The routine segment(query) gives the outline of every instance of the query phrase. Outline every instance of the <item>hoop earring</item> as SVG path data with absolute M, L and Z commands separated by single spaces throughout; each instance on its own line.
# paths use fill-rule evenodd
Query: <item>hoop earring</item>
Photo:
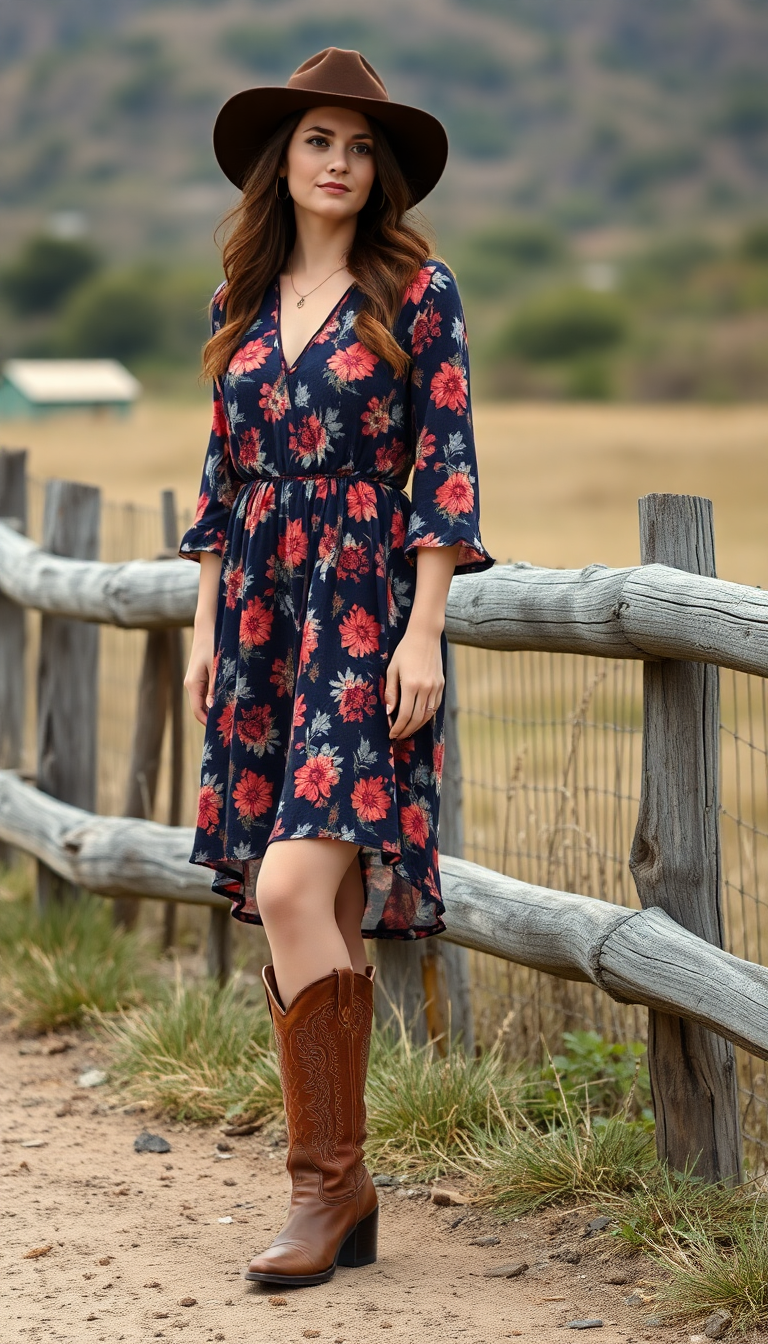
M 275 181 L 275 193 L 278 200 L 285 203 L 290 197 L 290 193 L 287 181 L 287 176 L 282 175 L 278 175 Z M 281 181 L 285 183 L 286 188 L 284 196 L 280 194 L 279 185 Z

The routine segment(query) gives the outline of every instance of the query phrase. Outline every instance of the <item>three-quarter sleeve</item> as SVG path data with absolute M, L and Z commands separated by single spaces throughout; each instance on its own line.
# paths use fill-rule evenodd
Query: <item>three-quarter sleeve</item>
M 413 360 L 410 373 L 412 428 L 416 450 L 411 495 L 411 513 L 405 541 L 405 553 L 415 564 L 417 548 L 460 545 L 455 572 L 477 572 L 490 568 L 495 562 L 480 538 L 478 471 L 471 408 L 466 332 L 463 310 L 455 278 L 444 262 L 431 261 L 423 268 L 406 295 L 404 309 Z
M 180 557 L 198 561 L 200 552 L 207 551 L 222 555 L 231 511 L 243 482 L 236 470 L 231 454 L 228 425 L 220 381 L 216 379 L 213 386 L 213 414 L 211 431 L 203 468 L 202 478 L 196 512 L 192 525 L 183 535 L 179 549 Z M 222 320 L 221 289 L 213 297 L 211 324 L 214 334 L 219 328 Z

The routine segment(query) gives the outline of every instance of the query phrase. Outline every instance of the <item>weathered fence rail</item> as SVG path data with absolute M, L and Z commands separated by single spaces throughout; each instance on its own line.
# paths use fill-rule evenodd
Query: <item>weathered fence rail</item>
M 465 860 L 444 855 L 439 862 L 447 909 L 447 940 L 567 979 L 591 982 L 619 1001 L 643 1004 L 701 1024 L 763 1058 L 768 1058 L 768 970 L 736 957 L 685 930 L 660 909 L 632 910 L 592 898 L 525 883 Z M 0 772 L 0 839 L 36 855 L 67 880 L 106 896 L 133 896 L 191 902 L 229 910 L 231 902 L 211 892 L 209 874 L 187 861 L 195 832 L 190 828 L 174 828 L 143 820 L 97 816 L 45 796 L 10 772 Z
M 446 633 L 452 642 L 500 650 L 535 650 L 643 660 L 673 658 L 706 662 L 745 672 L 768 676 L 768 591 L 688 572 L 662 563 L 615 569 L 593 564 L 581 570 L 551 570 L 522 564 L 496 565 L 488 574 L 461 577 L 452 584 L 447 607 Z M 129 561 L 121 564 L 81 561 L 51 555 L 7 524 L 0 522 L 0 592 L 20 605 L 64 617 L 128 628 L 150 629 L 192 625 L 197 595 L 197 567 L 186 561 Z
M 576 894 L 530 885 L 449 855 L 462 849 L 454 715 L 446 715 L 446 813 L 441 834 L 441 866 L 449 929 L 466 1003 L 466 947 L 565 978 L 590 982 L 618 1001 L 649 1006 L 649 1053 L 659 1152 L 677 1167 L 698 1156 L 697 1172 L 710 1179 L 739 1180 L 741 1157 L 732 1042 L 768 1059 L 768 970 L 723 950 L 718 812 L 718 665 L 768 677 L 768 593 L 715 578 L 711 504 L 689 497 L 649 496 L 642 503 L 643 565 L 622 569 L 546 570 L 520 565 L 497 566 L 487 574 L 461 577 L 450 586 L 446 627 L 449 641 L 502 650 L 536 650 L 644 660 L 644 743 L 642 803 L 630 864 L 644 909 L 636 911 Z M 62 880 L 109 895 L 128 913 L 143 896 L 210 906 L 209 962 L 227 975 L 230 924 L 228 902 L 212 894 L 209 873 L 188 863 L 192 831 L 137 817 L 102 817 L 40 792 L 8 770 L 0 771 L 0 841 L 28 851 Z M 31 542 L 10 522 L 0 524 L 0 593 L 6 613 L 18 603 L 54 618 L 149 631 L 131 771 L 144 776 L 149 801 L 166 709 L 155 722 L 154 692 L 161 659 L 149 657 L 160 634 L 192 623 L 196 600 L 198 568 L 181 560 L 133 561 L 118 565 L 54 555 Z M 435 984 L 437 952 L 399 948 L 382 945 L 382 969 L 412 986 Z M 126 811 L 152 811 L 131 798 L 137 781 L 129 780 Z M 471 1014 L 466 1012 L 463 1029 L 471 1039 Z

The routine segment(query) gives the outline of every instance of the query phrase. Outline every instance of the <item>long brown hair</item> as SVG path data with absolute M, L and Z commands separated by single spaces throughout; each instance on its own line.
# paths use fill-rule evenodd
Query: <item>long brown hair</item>
M 364 299 L 354 322 L 355 335 L 375 354 L 387 361 L 399 377 L 407 374 L 410 360 L 391 332 L 407 286 L 432 252 L 425 227 L 405 218 L 410 202 L 409 188 L 381 126 L 370 117 L 377 171 L 369 196 L 358 216 L 356 233 L 346 263 Z M 259 309 L 268 283 L 282 270 L 295 243 L 296 232 L 293 200 L 280 201 L 276 195 L 276 180 L 290 140 L 306 109 L 288 115 L 266 142 L 250 168 L 240 201 L 225 217 L 221 225 L 234 224 L 221 252 L 226 280 L 224 325 L 207 342 L 203 351 L 203 374 L 213 378 L 223 378 L 232 356 Z

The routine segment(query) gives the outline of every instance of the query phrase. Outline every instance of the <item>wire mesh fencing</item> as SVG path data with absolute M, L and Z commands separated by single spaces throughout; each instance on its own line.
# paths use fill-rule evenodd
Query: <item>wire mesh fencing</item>
M 506 653 L 459 646 L 455 647 L 463 789 L 465 857 L 493 869 L 544 886 L 580 893 L 628 907 L 640 907 L 627 862 L 639 805 L 642 750 L 642 663 L 636 661 L 526 652 Z M 762 678 L 725 671 L 721 673 L 721 829 L 726 947 L 735 954 L 763 965 L 768 947 L 768 694 Z M 560 1048 L 564 1031 L 592 1029 L 612 1040 L 645 1039 L 646 1010 L 617 1003 L 591 985 L 559 979 L 474 951 L 470 954 L 477 1035 L 488 1044 L 502 1025 L 518 1057 L 539 1058 L 543 1039 L 552 1050 Z M 103 627 L 100 635 L 98 811 L 120 815 L 124 806 L 145 633 Z M 102 508 L 101 557 L 105 562 L 154 557 L 163 549 L 161 510 L 106 502 Z M 768 1091 L 764 1064 L 745 1052 L 736 1051 L 746 1155 L 753 1171 L 768 1168 Z M 185 713 L 182 824 L 192 825 L 196 810 L 203 728 Z M 170 764 L 167 732 L 154 815 L 160 822 L 168 819 Z M 29 535 L 41 539 L 44 484 L 31 480 Z M 40 618 L 29 612 L 28 685 L 34 688 Z M 25 767 L 34 774 L 34 694 L 29 694 Z M 189 514 L 180 515 L 180 533 L 189 525 Z

